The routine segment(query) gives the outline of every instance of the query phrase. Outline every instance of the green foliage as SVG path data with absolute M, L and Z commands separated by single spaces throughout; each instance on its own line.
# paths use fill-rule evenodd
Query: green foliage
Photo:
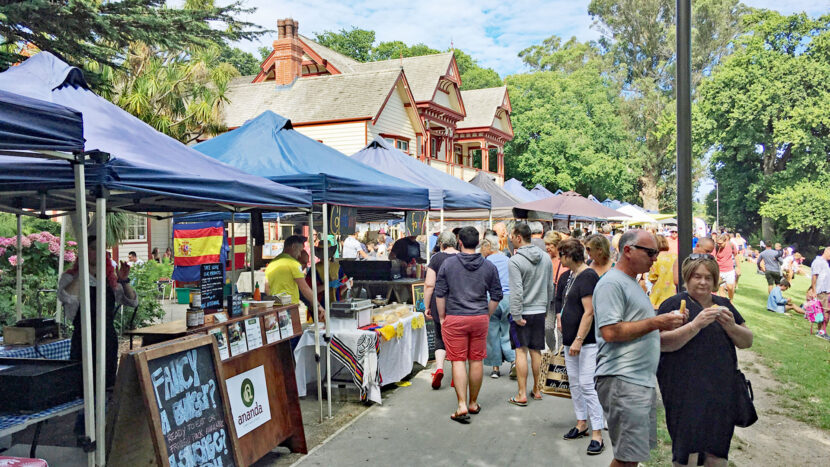
M 393 59 L 401 57 L 409 57 L 426 55 L 440 53 L 440 51 L 431 48 L 421 43 L 410 46 L 401 41 L 390 41 L 388 42 L 382 42 L 372 49 L 371 58 L 374 61 Z
M 255 75 L 261 71 L 260 66 L 261 60 L 254 56 L 252 53 L 246 52 L 238 48 L 232 47 L 222 43 L 219 57 L 219 61 L 223 63 L 227 63 L 231 65 L 242 75 Z
M 351 30 L 343 28 L 338 32 L 332 31 L 326 31 L 315 34 L 315 41 L 335 51 L 359 61 L 364 62 L 370 61 L 372 58 L 373 45 L 375 41 L 375 32 L 362 29 L 352 26 Z
M 253 39 L 265 32 L 252 23 L 238 20 L 238 16 L 254 10 L 242 7 L 242 2 L 235 1 L 225 6 L 214 6 L 212 1 L 188 2 L 181 8 L 169 8 L 164 0 L 125 0 L 104 2 L 97 0 L 54 1 L 50 0 L 30 0 L 22 1 L 0 2 L 0 37 L 3 43 L 15 46 L 0 49 L 0 71 L 24 59 L 19 52 L 30 45 L 39 50 L 48 51 L 71 64 L 78 66 L 89 64 L 86 68 L 87 80 L 96 88 L 105 87 L 110 77 L 107 69 L 117 69 L 129 63 L 127 49 L 131 44 L 141 43 L 164 50 L 180 51 L 193 47 L 206 48 L 227 40 Z
M 478 65 L 477 61 L 464 51 L 457 49 L 451 49 L 454 53 L 461 78 L 462 83 L 461 90 L 470 90 L 503 86 L 503 81 L 496 71 L 490 68 L 484 68 Z
M 139 301 L 138 309 L 133 322 L 129 322 L 133 309 L 124 309 L 124 323 L 125 329 L 133 329 L 151 324 L 164 316 L 164 311 L 159 301 L 160 293 L 157 286 L 157 281 L 161 278 L 170 278 L 173 270 L 173 265 L 169 263 L 158 263 L 154 261 L 148 261 L 142 264 L 133 266 L 130 271 L 130 277 L 131 283 L 137 294 Z M 120 332 L 121 321 L 116 320 L 116 330 Z
M 830 149 L 830 15 L 813 20 L 803 14 L 785 16 L 769 11 L 757 11 L 745 17 L 747 33 L 736 41 L 735 52 L 713 71 L 712 76 L 700 85 L 695 137 L 705 149 L 712 150 L 711 169 L 720 186 L 722 223 L 728 227 L 765 225 L 763 236 L 774 235 L 773 219 L 763 220 L 758 213 L 780 220 L 780 227 L 795 230 L 821 228 L 827 233 L 826 224 L 813 224 L 810 218 L 821 219 L 824 215 L 824 196 L 806 197 L 816 194 L 809 186 L 825 180 Z
M 639 169 L 628 156 L 632 142 L 619 117 L 619 101 L 609 83 L 595 67 L 584 67 L 572 73 L 557 71 L 545 71 L 511 76 L 506 79 L 513 107 L 512 119 L 515 137 L 505 148 L 506 177 L 515 177 L 533 184 L 539 183 L 551 190 L 574 190 L 584 194 L 592 194 L 600 199 L 607 197 L 634 202 Z
M 23 216 L 22 221 L 23 227 L 22 234 L 27 235 L 44 231 L 59 237 L 60 233 L 60 223 L 47 219 L 41 219 L 28 216 Z M 0 237 L 12 237 L 17 235 L 17 223 L 15 214 L 5 213 L 0 213 Z M 72 240 L 69 233 L 67 229 L 67 240 Z
M 823 229 L 830 225 L 830 192 L 827 188 L 830 178 L 826 173 L 821 173 L 817 180 L 804 180 L 784 187 L 777 192 L 770 195 L 768 199 L 761 207 L 759 213 L 763 216 L 769 217 L 780 222 L 785 229 L 799 231 L 807 231 Z

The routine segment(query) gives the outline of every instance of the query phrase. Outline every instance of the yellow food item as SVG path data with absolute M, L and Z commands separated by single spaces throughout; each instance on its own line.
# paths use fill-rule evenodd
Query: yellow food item
M 685 299 L 680 301 L 680 308 L 679 310 L 681 314 L 685 314 L 686 310 L 686 301 Z

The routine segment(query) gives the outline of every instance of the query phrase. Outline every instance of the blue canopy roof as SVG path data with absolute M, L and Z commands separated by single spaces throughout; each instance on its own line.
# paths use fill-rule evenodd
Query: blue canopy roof
M 563 193 L 560 189 L 555 193 L 551 192 L 543 186 L 541 184 L 537 184 L 532 190 L 531 188 L 531 193 L 535 195 L 539 199 L 547 198 L 553 196 Z
M 81 113 L 66 107 L 0 90 L 0 149 L 15 150 L 46 150 L 71 152 L 84 151 L 83 124 Z
M 260 177 L 248 174 L 210 158 L 155 130 L 140 120 L 89 90 L 79 69 L 70 66 L 47 52 L 42 52 L 0 74 L 0 89 L 72 108 L 83 113 L 83 126 L 87 149 L 97 149 L 110 154 L 108 162 L 86 165 L 86 182 L 89 189 L 104 187 L 110 190 L 110 205 L 136 211 L 202 210 L 220 203 L 239 206 L 253 206 L 271 209 L 284 209 L 311 206 L 310 192 L 279 185 Z M 0 191 L 27 191 L 70 189 L 74 187 L 74 174 L 70 165 L 61 161 L 33 160 L 29 158 L 8 157 L 0 159 Z M 71 209 L 75 202 L 56 196 L 47 196 L 48 209 Z M 25 207 L 41 208 L 36 199 L 20 199 Z
M 510 193 L 517 197 L 526 202 L 533 201 L 539 199 L 536 194 L 525 188 L 520 181 L 514 178 L 512 178 L 504 182 L 503 188 Z
M 392 146 L 384 138 L 377 137 L 360 151 L 354 154 L 352 158 L 376 168 L 381 171 L 401 178 L 416 185 L 429 189 L 429 199 L 430 209 L 491 209 L 491 198 L 490 194 L 473 185 L 446 173 L 431 167 L 405 154 Z
M 196 145 L 194 149 L 246 172 L 260 175 L 277 182 L 291 186 L 311 190 L 314 202 L 357 207 L 408 210 L 426 210 L 429 204 L 427 191 L 415 185 L 383 173 L 365 165 L 325 145 L 294 130 L 289 120 L 270 111 L 266 111 L 238 128 Z

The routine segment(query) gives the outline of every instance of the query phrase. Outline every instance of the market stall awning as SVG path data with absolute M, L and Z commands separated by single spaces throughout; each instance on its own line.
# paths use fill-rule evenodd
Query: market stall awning
M 522 182 L 514 178 L 508 179 L 510 180 L 505 181 L 503 186 L 504 190 L 510 193 L 524 202 L 534 201 L 540 198 L 537 195 L 526 189 L 522 184 Z
M 557 195 L 562 193 L 562 191 L 558 189 L 556 193 L 550 191 L 540 184 L 537 184 L 530 190 L 533 195 L 536 196 L 536 199 L 542 199 Z
M 490 195 L 484 191 L 458 178 L 429 166 L 404 153 L 393 147 L 381 137 L 377 137 L 360 151 L 354 154 L 352 158 L 383 172 L 403 179 L 418 186 L 429 189 L 430 209 L 436 210 L 443 209 L 489 209 L 491 205 Z
M 257 174 L 282 184 L 310 190 L 315 204 L 325 203 L 366 208 L 421 210 L 427 209 L 429 203 L 427 190 L 374 169 L 348 157 L 338 151 L 296 131 L 289 120 L 270 111 L 266 111 L 238 128 L 194 146 L 196 150 L 248 173 Z
M 623 216 L 619 216 L 612 219 L 613 220 L 622 221 L 629 225 L 642 224 L 648 224 L 657 223 L 656 219 L 647 213 L 644 209 L 634 205 L 628 204 L 617 209 L 618 212 L 623 214 Z
M 502 187 L 496 184 L 490 176 L 483 172 L 479 172 L 469 183 L 483 190 L 491 195 L 492 211 L 492 219 L 497 220 L 513 219 L 514 215 L 512 209 L 515 206 L 523 203 L 524 201 L 503 189 Z M 490 218 L 491 211 L 482 209 L 471 210 L 449 211 L 444 213 L 445 220 L 486 220 Z M 529 219 L 538 220 L 551 220 L 552 216 L 546 213 L 532 212 L 529 215 Z M 434 213 L 431 217 L 435 217 Z
M 0 150 L 39 150 L 77 152 L 84 150 L 83 121 L 81 112 L 59 105 L 2 90 L 0 90 Z
M 588 200 L 572 190 L 561 194 L 543 199 L 522 204 L 514 207 L 514 212 L 518 218 L 526 218 L 528 211 L 540 211 L 562 216 L 566 216 L 573 219 L 578 219 L 599 220 L 616 218 L 624 215 L 619 212 Z
M 68 107 L 82 113 L 86 150 L 96 149 L 109 154 L 109 159 L 88 164 L 86 168 L 87 190 L 109 189 L 109 206 L 137 212 L 216 209 L 217 202 L 235 208 L 245 206 L 279 210 L 311 206 L 310 192 L 276 184 L 261 177 L 248 174 L 210 158 L 159 132 L 120 108 L 89 90 L 80 70 L 65 63 L 47 52 L 42 52 L 0 74 L 0 90 L 6 91 Z M 63 161 L 46 161 L 15 157 L 0 158 L 0 192 L 9 193 L 16 207 L 41 209 L 41 195 L 46 193 L 46 209 L 55 210 L 73 209 L 75 203 L 71 195 L 75 177 L 71 165 Z

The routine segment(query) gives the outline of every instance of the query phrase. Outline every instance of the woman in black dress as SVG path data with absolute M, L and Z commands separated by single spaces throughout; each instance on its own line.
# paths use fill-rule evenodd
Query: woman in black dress
M 685 300 L 688 323 L 674 331 L 661 331 L 661 356 L 657 376 L 666 412 L 667 427 L 672 440 L 673 462 L 675 466 L 691 464 L 711 466 L 726 466 L 730 444 L 734 429 L 732 410 L 737 395 L 732 391 L 737 364 L 736 348 L 749 348 L 752 344 L 753 334 L 744 324 L 744 320 L 728 299 L 712 294 L 717 291 L 718 266 L 714 257 L 707 254 L 693 254 L 682 263 L 682 274 L 687 291 L 664 300 L 657 314 L 675 312 L 681 308 L 681 301 Z

